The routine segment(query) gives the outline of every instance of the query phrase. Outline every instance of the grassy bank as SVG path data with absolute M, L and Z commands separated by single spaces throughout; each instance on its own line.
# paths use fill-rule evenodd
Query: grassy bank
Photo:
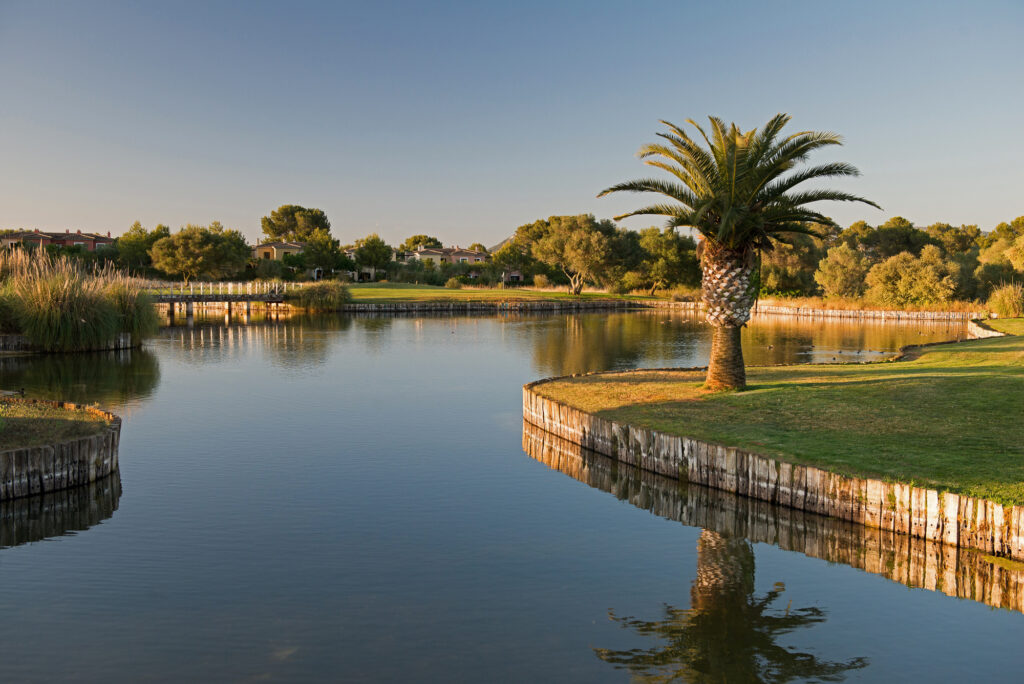
M 28 404 L 0 400 L 0 450 L 23 448 L 60 442 L 98 434 L 109 423 L 103 417 L 81 410 L 68 410 L 42 404 Z
M 351 284 L 349 288 L 352 303 L 381 303 L 459 301 L 515 301 L 576 300 L 577 298 L 564 289 L 558 290 L 523 288 L 476 288 L 465 286 L 459 289 L 453 289 L 437 286 L 394 283 Z M 584 292 L 579 298 L 585 300 L 620 299 L 643 300 L 657 298 L 648 296 L 617 295 L 601 292 Z
M 713 394 L 702 391 L 703 373 L 688 371 L 646 371 L 576 377 L 538 386 L 540 394 L 612 420 L 743 448 L 794 463 L 819 466 L 842 474 L 898 481 L 991 499 L 1005 504 L 1024 505 L 1024 336 L 1015 336 L 926 347 L 912 360 L 863 364 L 748 368 L 748 392 Z M 992 321 L 992 326 L 1011 335 L 1024 335 L 1024 319 Z
M 359 283 L 348 285 L 352 303 L 395 303 L 418 302 L 481 301 L 553 301 L 578 299 L 564 288 L 492 288 L 464 286 L 454 289 L 439 286 L 398 283 Z M 884 307 L 873 304 L 862 298 L 778 297 L 764 297 L 759 300 L 759 305 L 810 308 L 853 310 L 892 310 L 892 307 Z M 673 291 L 658 291 L 654 296 L 637 291 L 627 294 L 615 294 L 599 290 L 589 290 L 581 294 L 579 299 L 590 300 L 616 300 L 649 301 L 668 300 L 681 293 Z M 936 304 L 901 307 L 905 311 L 960 311 L 984 314 L 988 311 L 985 305 L 975 302 L 956 301 Z M 691 299 L 699 299 L 699 292 L 695 290 L 684 293 Z

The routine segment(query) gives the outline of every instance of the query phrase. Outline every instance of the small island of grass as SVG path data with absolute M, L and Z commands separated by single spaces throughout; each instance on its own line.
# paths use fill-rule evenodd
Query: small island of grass
M 49 444 L 55 444 L 92 436 L 100 433 L 112 422 L 101 412 L 88 410 L 84 408 L 68 409 L 49 402 L 33 402 L 0 400 L 0 451 L 25 448 Z
M 1024 505 L 1024 336 L 1024 319 L 993 321 L 990 326 L 1011 336 L 924 347 L 902 361 L 865 364 L 748 367 L 748 391 L 711 393 L 703 389 L 703 371 L 659 370 L 596 374 L 564 378 L 533 386 L 534 393 L 612 421 L 737 447 L 797 464 L 814 466 L 844 475 L 909 483 L 1014 505 Z

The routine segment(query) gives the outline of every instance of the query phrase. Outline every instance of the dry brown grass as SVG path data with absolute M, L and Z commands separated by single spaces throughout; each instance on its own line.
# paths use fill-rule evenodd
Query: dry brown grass
M 37 404 L 5 401 L 0 398 L 0 450 L 22 448 L 66 441 L 98 434 L 110 422 L 97 414 L 83 410 L 68 410 L 41 403 Z

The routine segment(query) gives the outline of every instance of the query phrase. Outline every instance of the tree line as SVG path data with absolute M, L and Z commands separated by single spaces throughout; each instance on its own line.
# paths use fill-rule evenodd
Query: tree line
M 453 280 L 491 285 L 507 282 L 563 286 L 578 294 L 587 285 L 622 293 L 699 287 L 702 278 L 695 239 L 672 228 L 651 227 L 637 231 L 588 214 L 549 217 L 520 226 L 491 252 L 479 241 L 468 248 L 488 254 L 482 263 L 436 263 L 426 260 L 395 261 L 395 255 L 443 245 L 438 237 L 415 233 L 395 247 L 374 233 L 345 246 L 332 234 L 330 222 L 323 210 L 285 204 L 260 219 L 265 241 L 302 243 L 304 251 L 276 260 L 255 259 L 244 235 L 215 221 L 207 225 L 187 225 L 175 232 L 162 223 L 148 230 L 137 221 L 110 246 L 91 254 L 79 247 L 47 248 L 51 251 L 115 264 L 139 275 L 217 279 L 232 278 L 295 279 L 316 268 L 326 274 L 365 271 L 373 279 L 440 285 Z M 985 232 L 975 225 L 955 226 L 939 222 L 921 229 L 899 215 L 875 227 L 861 220 L 845 228 L 808 224 L 808 234 L 792 233 L 762 253 L 757 273 L 761 295 L 863 298 L 878 304 L 895 307 L 963 300 L 986 300 L 1000 284 L 1024 281 L 1024 215 Z
M 760 269 L 761 291 L 765 294 L 861 298 L 880 305 L 898 307 L 910 305 L 935 304 L 958 300 L 987 300 L 994 290 L 1004 284 L 1024 281 L 1024 216 L 999 224 L 991 232 L 984 232 L 976 225 L 955 226 L 940 222 L 920 229 L 903 217 L 896 216 L 875 227 L 861 220 L 844 229 L 820 227 L 819 236 L 796 235 L 763 255 Z

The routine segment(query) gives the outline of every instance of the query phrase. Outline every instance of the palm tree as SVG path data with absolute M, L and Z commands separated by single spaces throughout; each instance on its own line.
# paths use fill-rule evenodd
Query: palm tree
M 703 237 L 698 247 L 702 270 L 702 295 L 708 321 L 715 328 L 706 382 L 709 389 L 744 389 L 746 381 L 739 329 L 747 322 L 760 285 L 755 274 L 761 252 L 770 250 L 776 241 L 786 242 L 787 234 L 818 234 L 809 224 L 835 225 L 831 219 L 806 206 L 823 200 L 860 202 L 879 207 L 865 198 L 830 189 L 792 190 L 805 181 L 829 177 L 860 175 L 856 168 L 847 163 L 833 162 L 789 172 L 818 148 L 841 144 L 841 138 L 833 133 L 807 131 L 779 136 L 791 117 L 779 113 L 760 130 L 742 131 L 733 123 L 727 127 L 719 118 L 709 116 L 711 137 L 693 120 L 686 120 L 699 132 L 707 146 L 701 146 L 680 127 L 662 120 L 669 132 L 656 134 L 669 142 L 644 145 L 638 154 L 647 164 L 672 174 L 677 180 L 643 179 L 617 184 L 601 192 L 598 197 L 614 192 L 651 192 L 666 196 L 673 202 L 656 204 L 618 216 L 616 220 L 635 215 L 660 215 L 668 217 L 667 227 L 692 227 Z

